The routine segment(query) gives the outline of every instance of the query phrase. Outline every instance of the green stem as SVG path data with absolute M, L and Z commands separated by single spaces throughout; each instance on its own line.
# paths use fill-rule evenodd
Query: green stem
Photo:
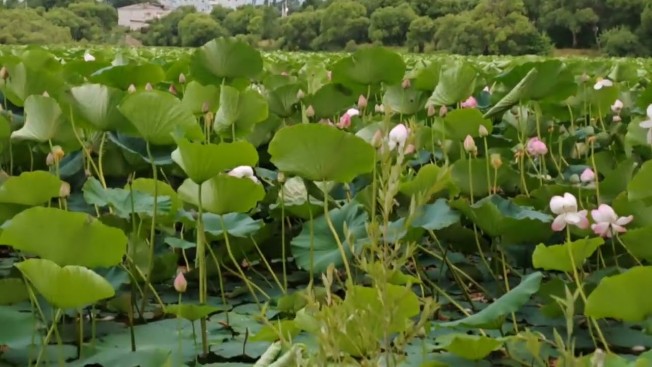
M 154 197 L 152 219 L 150 231 L 149 246 L 150 246 L 148 267 L 148 271 L 146 275 L 146 281 L 147 285 L 144 289 L 143 298 L 141 304 L 141 310 L 144 310 L 146 305 L 148 289 L 151 284 L 152 275 L 154 266 L 155 243 L 156 227 L 156 220 L 158 208 L 157 204 L 158 198 L 158 178 L 157 169 L 151 151 L 150 143 L 146 142 L 146 148 L 147 154 L 151 165 L 154 183 Z
M 35 366 L 39 366 L 40 362 L 43 357 L 45 350 L 49 344 L 50 339 L 56 328 L 56 326 L 62 314 L 62 310 L 61 309 L 57 309 L 57 310 L 54 317 L 52 325 L 49 329 L 44 340 L 40 350 L 36 361 Z
M 353 279 L 351 270 L 348 261 L 344 247 L 334 226 L 329 214 L 328 207 L 328 195 L 324 194 L 324 204 L 323 202 L 324 209 L 324 215 L 327 222 L 329 228 L 336 241 L 348 278 L 347 283 L 352 284 Z
M 257 295 L 252 286 L 251 283 L 244 273 L 244 272 L 236 260 L 232 250 L 230 242 L 229 237 L 223 217 L 224 216 L 219 215 L 222 228 L 224 234 L 225 242 L 228 254 L 233 264 L 236 268 L 239 274 L 242 278 L 248 288 L 256 303 L 260 307 L 260 302 Z
M 198 214 L 196 222 L 197 234 L 197 262 L 199 269 L 199 301 L 200 305 L 206 304 L 207 298 L 207 278 L 204 233 L 203 217 L 202 196 L 202 185 L 198 185 L 197 193 L 198 199 Z M 202 343 L 202 352 L 205 357 L 208 353 L 207 321 L 205 317 L 200 318 L 200 327 Z

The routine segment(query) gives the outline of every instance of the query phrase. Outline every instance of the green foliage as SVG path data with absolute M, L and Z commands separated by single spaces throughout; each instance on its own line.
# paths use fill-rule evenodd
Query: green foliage
M 320 26 L 320 33 L 314 41 L 317 48 L 330 50 L 342 48 L 351 40 L 359 44 L 367 41 L 367 30 L 369 27 L 369 18 L 366 17 L 366 8 L 361 4 L 355 1 L 349 0 L 336 0 L 323 11 Z
M 215 38 L 228 35 L 227 30 L 215 21 L 210 15 L 201 13 L 189 13 L 178 23 L 178 33 L 181 39 L 181 46 L 188 47 L 197 47 L 202 45 Z
M 405 41 L 407 32 L 411 22 L 416 18 L 416 14 L 408 4 L 404 3 L 396 7 L 387 7 L 381 8 L 374 12 L 370 18 L 369 37 L 372 41 L 378 41 L 386 45 L 400 45 Z
M 426 46 L 432 42 L 432 38 L 435 31 L 435 24 L 433 20 L 425 15 L 420 17 L 416 18 L 410 23 L 407 34 L 407 45 L 413 50 L 415 49 L 419 52 L 423 52 Z
M 626 27 L 617 27 L 609 30 L 601 34 L 600 39 L 604 51 L 607 55 L 620 57 L 629 55 L 636 56 L 644 56 L 650 53 L 648 51 L 640 42 L 638 36 Z
M 50 22 L 38 12 L 32 9 L 0 9 L 0 44 L 49 44 L 66 43 L 72 41 L 71 33 L 68 28 L 56 25 Z

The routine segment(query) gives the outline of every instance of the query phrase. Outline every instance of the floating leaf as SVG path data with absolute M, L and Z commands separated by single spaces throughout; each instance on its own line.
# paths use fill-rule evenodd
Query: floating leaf
M 373 168 L 375 153 L 373 147 L 362 139 L 356 136 L 323 124 L 299 124 L 283 128 L 277 132 L 270 143 L 268 151 L 271 155 L 271 160 L 280 171 L 297 175 L 313 181 L 327 181 L 350 182 L 358 175 L 371 172 Z
M 109 206 L 114 209 L 117 216 L 126 219 L 131 218 L 132 214 L 147 214 L 151 216 L 154 210 L 154 199 L 153 195 L 136 191 L 130 192 L 129 190 L 114 188 L 104 189 L 99 181 L 92 177 L 87 180 L 82 189 L 84 200 L 89 204 L 101 207 Z M 168 215 L 171 211 L 172 204 L 169 196 L 161 195 L 157 197 L 157 213 L 160 215 Z
M 488 356 L 488 355 L 502 346 L 502 342 L 493 338 L 486 336 L 459 334 L 449 334 L 438 339 L 442 344 L 441 347 L 456 355 L 469 360 L 481 360 Z M 444 339 L 442 343 L 441 338 Z
M 205 213 L 203 217 L 204 219 L 203 223 L 205 232 L 215 236 L 222 236 L 225 231 L 231 236 L 246 238 L 258 231 L 262 226 L 263 224 L 261 220 L 255 220 L 243 213 L 231 213 L 223 215 L 222 216 L 210 213 Z M 222 221 L 224 222 L 224 226 L 222 226 Z
M 208 316 L 211 314 L 224 310 L 222 307 L 213 306 L 205 304 L 206 305 L 190 304 L 182 304 L 176 305 L 167 305 L 165 308 L 165 312 L 169 314 L 173 314 L 186 320 L 191 321 L 195 321 Z
M 418 227 L 434 231 L 446 228 L 460 221 L 460 213 L 450 208 L 446 200 L 441 197 L 432 204 L 427 204 L 420 208 L 417 215 L 411 224 L 414 227 Z
M 37 255 L 45 259 L 51 260 L 60 265 L 80 265 L 90 267 L 110 267 L 120 263 L 126 250 L 127 238 L 123 232 L 119 229 L 108 226 L 87 214 L 70 212 L 54 208 L 34 207 L 21 212 L 12 219 L 0 235 L 0 242 L 13 247 L 18 250 Z
M 15 265 L 40 294 L 50 303 L 59 308 L 66 309 L 75 309 L 84 307 L 107 298 L 113 297 L 115 293 L 114 289 L 108 281 L 94 272 L 82 266 L 70 265 L 62 267 L 47 259 L 28 259 Z
M 0 305 L 9 305 L 21 302 L 29 299 L 29 295 L 26 288 L 23 280 L 19 278 L 7 278 L 3 279 L 0 279 Z

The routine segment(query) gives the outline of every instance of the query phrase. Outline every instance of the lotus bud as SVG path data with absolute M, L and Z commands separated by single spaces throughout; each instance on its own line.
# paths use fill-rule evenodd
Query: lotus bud
M 430 117 L 434 116 L 436 113 L 436 109 L 434 105 L 433 104 L 429 104 L 427 108 L 427 116 Z
M 407 89 L 411 87 L 411 83 L 410 79 L 405 79 L 403 80 L 401 85 L 403 89 Z
M 4 80 L 8 79 L 9 75 L 7 68 L 4 65 L 1 69 L 0 67 L 0 79 Z
M 576 174 L 572 174 L 569 178 L 569 181 L 574 184 L 577 184 L 581 182 L 580 176 Z
M 501 155 L 497 153 L 493 153 L 490 157 L 490 162 L 492 166 L 495 170 L 498 170 L 502 165 L 503 164 Z
M 327 78 L 330 82 L 332 79 L 332 71 L 328 70 L 330 71 L 327 71 Z
M 613 119 L 612 119 L 614 123 L 618 123 L 622 122 L 622 118 L 618 115 L 613 116 Z
M 594 351 L 594 353 L 590 360 L 591 366 L 592 367 L 604 367 L 605 363 L 606 354 L 605 353 L 602 349 L 598 348 Z
M 364 95 L 360 95 L 358 99 L 357 104 L 358 109 L 363 109 L 367 107 L 367 100 Z
M 86 177 L 91 177 L 92 175 L 91 171 L 87 169 L 86 170 L 85 168 L 84 173 Z
M 281 71 L 281 76 L 287 77 L 288 76 L 289 76 L 288 72 L 284 71 L 282 73 Z
M 374 108 L 375 112 L 378 113 L 384 113 L 385 109 L 384 110 L 384 105 L 380 104 L 376 104 Z
M 168 90 L 171 94 L 176 95 L 177 95 L 177 91 L 175 86 L 173 85 L 175 84 L 171 84 Z
M 583 73 L 580 77 L 580 79 L 579 77 L 580 82 L 585 83 L 589 81 L 590 79 L 590 77 L 585 73 Z
M 187 282 L 184 275 L 183 276 L 183 272 L 179 271 L 174 281 L 174 287 L 177 292 L 182 293 L 186 292 L 187 286 Z
M 296 98 L 300 100 L 304 98 L 305 94 L 303 91 L 303 90 L 300 89 L 297 91 Z
M 136 88 L 134 84 L 130 84 L 130 86 L 128 88 L 128 92 L 130 93 L 134 93 L 136 92 Z
M 470 96 L 464 101 L 459 105 L 463 108 L 476 108 L 478 107 L 478 103 L 474 96 Z
M 477 147 L 473 138 L 469 135 L 467 135 L 463 143 L 464 150 L 468 153 L 476 155 L 477 151 Z
M 405 149 L 404 154 L 406 155 L 410 155 L 414 153 L 415 153 L 416 149 L 417 148 L 413 145 L 415 144 L 408 144 Z
M 448 110 L 447 105 L 446 107 L 445 105 L 441 107 L 439 112 L 439 116 L 441 117 L 445 117 L 447 114 Z
M 44 91 L 42 95 L 45 97 L 50 97 L 48 92 L 46 91 Z
M 582 173 L 580 176 L 580 181 L 583 183 L 590 183 L 594 181 L 595 179 L 595 173 L 590 168 L 586 168 Z
M 284 183 L 286 180 L 285 174 L 282 172 L 278 172 L 277 177 L 277 181 L 280 183 Z
M 66 198 L 70 196 L 71 189 L 70 184 L 64 181 L 62 181 L 59 192 L 59 197 L 62 198 Z
M 179 84 L 185 84 L 186 82 L 186 78 L 184 74 L 180 72 L 178 80 Z
M 53 165 L 57 163 L 64 157 L 65 153 L 61 147 L 59 146 L 54 146 L 51 151 L 46 158 L 46 164 L 49 166 Z
M 315 113 L 315 111 L 312 105 L 310 105 L 306 108 L 305 115 L 306 113 L 306 117 L 310 118 L 314 117 Z
M 153 88 L 151 84 L 151 83 L 148 82 L 145 87 L 145 90 L 148 91 L 148 92 L 153 90 Z
M 383 138 L 383 134 L 381 130 L 380 129 L 376 131 L 372 138 L 371 142 L 372 146 L 373 146 L 377 148 L 381 146 L 382 146 Z
M 487 129 L 484 125 L 480 125 L 479 130 L 479 136 L 485 138 L 483 137 L 487 137 L 489 134 L 488 130 Z
M 208 101 L 203 101 L 201 109 L 202 109 L 202 113 L 206 113 L 209 112 L 210 108 Z

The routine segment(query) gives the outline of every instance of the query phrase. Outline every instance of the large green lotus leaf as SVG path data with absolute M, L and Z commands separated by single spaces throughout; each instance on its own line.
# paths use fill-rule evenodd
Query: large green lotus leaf
M 213 127 L 216 132 L 223 135 L 240 137 L 249 134 L 257 123 L 264 121 L 268 116 L 269 112 L 267 102 L 264 97 L 254 90 L 249 89 L 244 91 L 239 91 L 231 86 L 222 86 L 220 97 L 220 106 L 215 116 Z
M 427 200 L 429 199 L 434 195 L 447 188 L 451 182 L 450 170 L 446 168 L 438 166 L 434 164 L 427 164 L 419 168 L 420 169 L 415 177 L 411 180 L 400 184 L 399 191 L 403 194 L 409 196 L 417 195 L 420 193 L 425 194 Z
M 254 78 L 262 71 L 263 65 L 263 61 L 260 52 L 244 42 L 233 38 L 219 38 L 211 41 L 199 48 L 195 50 L 191 60 L 191 72 L 195 79 L 204 84 L 219 83 L 225 78 Z
M 231 143 L 210 144 L 194 143 L 184 139 L 177 140 L 178 148 L 172 152 L 172 158 L 194 182 L 200 184 L 210 179 L 219 173 L 240 166 L 255 166 L 258 161 L 258 154 L 256 149 L 251 143 L 244 141 L 239 141 Z
M 380 83 L 391 84 L 396 84 L 400 83 L 404 76 L 406 67 L 402 57 L 398 54 L 385 48 L 379 47 L 370 47 L 359 49 L 351 55 L 340 60 L 333 65 L 332 70 L 332 83 L 348 84 L 375 85 Z
M 202 138 L 202 133 L 201 128 L 197 123 L 193 114 L 182 105 L 180 100 L 168 93 L 155 90 L 150 91 L 141 91 L 128 95 L 118 107 L 120 111 L 134 126 L 138 131 L 141 137 L 151 144 L 158 145 L 172 144 L 175 142 L 172 134 L 180 130 L 189 137 L 196 138 Z
M 460 60 L 456 60 L 452 65 L 442 67 L 439 78 L 439 82 L 429 99 L 427 103 L 437 106 L 450 105 L 456 104 L 465 100 L 474 92 L 477 75 L 477 70 L 468 62 Z
M 220 89 L 218 86 L 212 85 L 208 85 L 204 86 L 196 81 L 190 81 L 185 88 L 184 94 L 182 100 L 182 104 L 186 109 L 194 114 L 200 114 L 204 112 L 204 108 L 207 107 L 208 111 L 216 111 L 219 105 Z
M 121 218 L 127 219 L 131 218 L 132 214 L 146 214 L 151 216 L 154 210 L 154 197 L 148 193 L 136 191 L 131 192 L 127 189 L 113 188 L 103 188 L 100 182 L 96 179 L 92 177 L 87 180 L 82 189 L 84 200 L 89 204 L 101 207 L 109 206 L 114 209 L 114 214 Z M 170 215 L 172 204 L 169 196 L 166 196 L 161 193 L 157 198 L 157 212 L 159 216 Z
M 323 215 L 311 221 L 305 221 L 301 233 L 291 241 L 291 248 L 292 254 L 298 266 L 305 270 L 311 271 L 312 262 L 312 272 L 318 274 L 324 272 L 331 263 L 338 267 L 344 264 L 335 238 L 328 225 L 327 219 Z M 354 252 L 360 251 L 368 236 L 365 228 L 368 217 L 362 206 L 354 202 L 349 202 L 345 206 L 331 210 L 329 214 L 338 237 L 343 245 L 348 261 Z M 344 230 L 345 225 L 351 237 L 347 237 Z
M 149 194 L 153 197 L 156 189 L 157 196 L 168 197 L 171 202 L 171 205 L 169 209 L 169 213 L 172 217 L 176 216 L 177 212 L 182 206 L 182 202 L 179 198 L 176 192 L 168 183 L 150 178 L 139 178 L 132 181 L 131 190 L 137 193 Z M 123 189 L 128 190 L 130 185 L 126 184 Z
M 528 92 L 536 82 L 538 72 L 536 68 L 533 68 L 520 80 L 518 84 L 489 110 L 485 113 L 484 117 L 488 118 L 500 115 L 515 105 L 521 103 L 526 96 Z
M 464 140 L 467 135 L 474 137 L 480 137 L 479 132 L 480 126 L 484 126 L 490 134 L 492 132 L 493 128 L 491 121 L 484 118 L 481 112 L 477 109 L 473 108 L 468 109 L 459 109 L 449 112 L 443 120 L 443 130 L 441 126 L 437 126 L 437 128 L 442 129 L 444 136 L 448 139 L 456 140 L 460 141 Z
M 168 314 L 172 314 L 189 321 L 195 321 L 208 316 L 213 313 L 215 313 L 223 310 L 224 308 L 210 305 L 186 304 L 176 304 L 174 305 L 169 305 L 165 307 L 165 312 Z
M 17 106 L 23 106 L 26 100 L 33 95 L 39 95 L 47 92 L 54 97 L 62 89 L 64 82 L 61 73 L 57 72 L 61 69 L 56 67 L 62 65 L 57 61 L 52 62 L 44 59 L 52 58 L 52 54 L 45 56 L 32 53 L 29 55 L 24 55 L 22 63 L 19 59 L 7 60 L 2 60 L 7 62 L 3 64 L 7 69 L 8 73 L 11 77 L 7 79 L 3 92 L 6 95 L 7 99 Z
M 615 64 L 607 76 L 610 79 L 617 82 L 622 82 L 627 81 L 634 82 L 638 80 L 638 68 L 636 64 L 632 63 L 628 61 L 620 61 L 615 63 Z
M 492 195 L 471 204 L 465 199 L 461 199 L 450 202 L 451 206 L 461 211 L 483 231 L 488 235 L 492 237 L 504 236 L 510 242 L 526 242 L 530 243 L 544 240 L 548 238 L 552 235 L 550 224 L 553 218 L 549 215 L 535 210 L 531 208 L 518 205 L 509 200 L 497 195 Z
M 83 85 L 71 88 L 70 92 L 71 98 L 71 104 L 78 118 L 97 129 L 103 131 L 119 131 L 133 133 L 135 129 L 118 110 L 117 106 L 127 94 L 121 90 L 100 84 L 85 84 Z
M 48 96 L 36 95 L 31 95 L 25 101 L 24 111 L 25 113 L 25 124 L 18 130 L 14 131 L 11 135 L 11 139 L 42 142 L 46 142 L 50 141 L 61 142 L 67 141 L 72 134 L 72 128 L 65 120 L 58 103 L 55 99 Z
M 265 195 L 265 191 L 261 184 L 254 182 L 247 178 L 237 178 L 224 174 L 220 174 L 201 184 L 201 204 L 202 208 L 209 212 L 216 214 L 224 214 L 238 212 L 247 212 L 254 208 L 259 201 L 263 199 Z M 200 201 L 199 188 L 200 186 L 190 179 L 186 179 L 178 190 L 179 197 L 186 202 L 198 206 Z
M 41 171 L 22 172 L 19 176 L 13 176 L 4 181 L 0 187 L 0 203 L 32 206 L 41 205 L 49 201 L 53 198 L 59 197 L 59 191 L 63 182 L 49 172 Z
M 496 339 L 487 336 L 479 335 L 456 334 L 447 334 L 437 339 L 437 340 L 442 348 L 456 355 L 469 360 L 479 360 L 483 359 L 502 346 L 502 342 Z
M 446 200 L 441 197 L 432 204 L 428 204 L 418 209 L 417 214 L 411 223 L 412 227 L 418 227 L 434 231 L 446 228 L 460 221 L 460 214 L 455 210 L 451 209 Z
M 325 84 L 313 94 L 304 99 L 304 104 L 312 106 L 315 113 L 315 119 L 325 118 L 332 119 L 343 111 L 350 107 L 358 98 L 348 89 L 338 84 Z
M 151 346 L 139 346 L 136 351 L 127 350 L 115 348 L 110 348 L 102 351 L 90 357 L 83 360 L 76 364 L 68 364 L 72 367 L 82 367 L 99 365 L 100 366 L 120 366 L 157 367 L 171 367 L 175 366 L 173 358 L 170 349 L 150 347 Z
M 260 220 L 255 220 L 243 213 L 231 213 L 220 216 L 212 213 L 205 213 L 203 216 L 204 229 L 206 233 L 217 237 L 222 236 L 225 232 L 232 236 L 236 237 L 247 238 L 255 233 L 263 226 L 263 222 Z
M 115 291 L 113 287 L 106 279 L 89 269 L 82 266 L 70 265 L 62 267 L 47 259 L 36 259 L 32 258 L 16 264 L 15 265 L 36 290 L 51 304 L 61 309 L 75 309 L 84 307 L 115 295 Z
M 435 89 L 438 83 L 441 69 L 441 64 L 435 61 L 432 61 L 426 65 L 421 64 L 414 67 L 407 73 L 407 77 L 412 80 L 411 83 L 412 87 L 419 90 L 431 92 Z
M 513 288 L 507 293 L 479 312 L 463 319 L 442 323 L 441 326 L 448 327 L 453 327 L 460 326 L 468 328 L 500 329 L 503 324 L 504 317 L 519 310 L 523 306 L 527 303 L 531 296 L 538 292 L 543 276 L 542 272 L 534 272 L 524 277 L 519 285 Z
M 598 285 L 589 296 L 585 308 L 585 315 L 590 317 L 599 318 L 616 318 L 624 321 L 635 322 L 643 321 L 648 317 L 652 315 L 652 293 L 648 292 L 649 284 L 649 280 L 652 279 L 652 266 L 636 266 L 620 274 L 603 278 Z
M 172 164 L 171 153 L 173 150 L 171 146 L 150 146 L 150 151 L 152 156 L 152 160 L 149 159 L 147 149 L 147 143 L 144 139 L 114 132 L 110 132 L 107 136 L 110 141 L 117 147 L 124 151 L 125 155 L 131 164 L 134 165 L 143 161 L 149 165 L 153 162 L 156 165 L 167 165 Z M 107 169 L 113 168 L 114 167 L 106 163 L 105 164 L 105 173 Z M 125 175 L 132 172 L 133 167 L 129 167 L 129 172 L 124 174 Z M 105 154 L 105 162 L 107 158 L 111 158 Z M 140 158 L 134 160 L 133 158 Z
M 647 199 L 652 197 L 652 190 L 650 190 L 650 184 L 652 181 L 652 161 L 646 161 L 630 182 L 627 188 L 628 198 L 630 201 Z
M 645 260 L 648 262 L 652 262 L 652 246 L 650 246 L 650 238 L 652 238 L 652 226 L 645 226 L 647 227 L 638 228 L 630 230 L 620 237 L 624 245 L 630 253 L 640 260 Z
M 424 107 L 427 100 L 427 96 L 425 92 L 412 88 L 405 89 L 400 85 L 395 85 L 387 88 L 383 97 L 383 105 L 390 110 L 395 113 L 406 115 L 414 114 L 424 110 Z
M 161 66 L 153 63 L 129 63 L 131 64 L 109 66 L 98 70 L 91 75 L 91 81 L 104 85 L 126 90 L 132 85 L 139 87 L 149 84 L 153 85 L 157 84 L 165 79 L 165 73 Z
M 298 94 L 300 87 L 298 84 L 287 84 L 276 88 L 269 92 L 267 96 L 267 100 L 269 105 L 269 111 L 281 117 L 286 118 L 291 116 L 299 109 L 295 107 L 299 101 Z
M 299 124 L 280 129 L 275 135 L 269 145 L 268 151 L 271 156 L 271 162 L 282 172 L 297 175 L 312 181 L 333 181 L 345 183 L 351 181 L 357 176 L 372 171 L 375 159 L 375 152 L 373 147 L 361 138 L 324 124 Z
M 23 280 L 19 278 L 5 278 L 0 280 L 0 306 L 9 305 L 25 301 L 29 299 L 29 295 L 27 289 Z
M 604 239 L 597 237 L 595 238 L 580 239 L 570 243 L 548 246 L 541 244 L 537 245 L 532 256 L 534 267 L 546 270 L 551 270 L 567 272 L 572 272 L 574 267 L 581 268 L 585 260 L 589 258 L 598 248 L 604 244 Z M 569 252 L 572 252 L 572 260 Z
M 18 214 L 5 226 L 3 231 L 0 235 L 0 242 L 13 247 L 18 250 L 37 255 L 61 265 L 79 265 L 91 268 L 98 267 L 110 267 L 120 263 L 126 250 L 127 238 L 123 232 L 119 229 L 108 226 L 87 214 L 83 213 L 70 212 L 54 208 L 32 207 Z

